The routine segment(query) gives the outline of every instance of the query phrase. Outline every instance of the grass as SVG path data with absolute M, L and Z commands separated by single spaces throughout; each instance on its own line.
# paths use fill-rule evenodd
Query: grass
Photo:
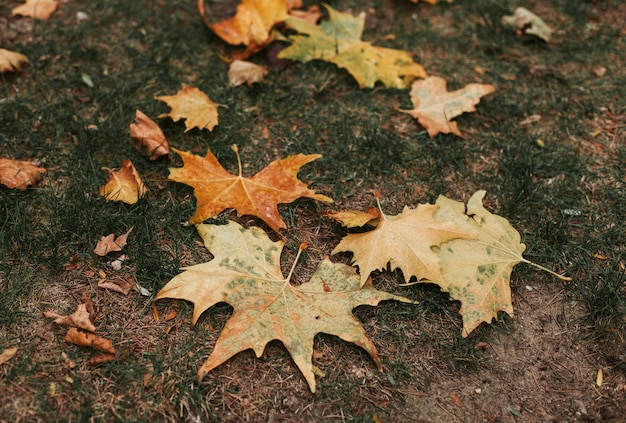
M 3 391 L 16 394 L 0 397 L 0 421 L 373 421 L 376 415 L 386 421 L 412 421 L 417 391 L 431 396 L 461 377 L 480 377 L 494 356 L 475 347 L 480 342 L 495 343 L 518 337 L 524 322 L 503 315 L 491 326 L 484 325 L 468 338 L 461 337 L 459 305 L 429 284 L 398 289 L 399 271 L 374 274 L 375 285 L 419 301 L 419 307 L 388 303 L 354 310 L 380 352 L 385 372 L 379 375 L 365 351 L 329 335 L 316 337 L 314 364 L 326 373 L 313 396 L 280 342 L 272 342 L 259 360 L 248 350 L 216 369 L 200 385 L 195 382 L 196 370 L 210 353 L 232 309 L 227 306 L 215 306 L 191 327 L 191 304 L 159 304 L 160 308 L 180 307 L 179 317 L 166 326 L 153 322 L 151 305 L 154 294 L 182 268 L 211 258 L 187 221 L 195 206 L 191 188 L 167 181 L 167 167 L 182 165 L 179 158 L 149 162 L 128 143 L 128 127 L 137 108 L 154 117 L 168 109 L 153 96 L 174 94 L 184 83 L 198 86 L 222 107 L 216 130 L 183 132 L 183 125 L 167 119 L 157 120 L 174 147 L 203 155 L 209 147 L 228 170 L 235 172 L 238 164 L 230 146 L 237 143 L 248 176 L 278 157 L 298 153 L 320 153 L 324 157 L 304 167 L 298 176 L 319 192 L 334 197 L 336 211 L 374 205 L 374 191 L 380 191 L 384 211 L 389 215 L 444 195 L 463 202 L 477 189 L 487 189 L 486 208 L 508 219 L 521 232 L 528 259 L 575 278 L 568 286 L 527 266 L 516 266 L 511 280 L 515 299 L 522 305 L 527 284 L 545 289 L 544 306 L 560 291 L 566 317 L 580 329 L 569 342 L 588 346 L 598 365 L 607 368 L 616 394 L 603 393 L 605 398 L 618 398 L 626 330 L 626 289 L 624 284 L 626 83 L 626 37 L 623 23 L 611 16 L 626 16 L 620 1 L 530 1 L 525 7 L 538 11 L 557 31 L 551 44 L 520 37 L 500 26 L 500 17 L 514 10 L 513 2 L 478 0 L 432 6 L 400 1 L 332 2 L 336 9 L 368 12 L 364 38 L 378 45 L 411 51 L 430 74 L 444 77 L 452 90 L 473 82 L 494 83 L 498 91 L 482 100 L 477 112 L 456 118 L 465 139 L 443 134 L 431 139 L 414 120 L 392 109 L 411 107 L 407 92 L 382 88 L 362 91 L 346 72 L 326 63 L 293 64 L 274 70 L 264 52 L 253 59 L 273 69 L 264 83 L 248 87 L 229 87 L 222 56 L 234 52 L 201 24 L 193 2 L 132 2 L 111 0 L 97 5 L 66 3 L 46 22 L 10 17 L 13 0 L 0 5 L 0 46 L 25 53 L 32 63 L 22 74 L 2 74 L 0 82 L 0 156 L 19 159 L 38 158 L 48 170 L 40 184 L 23 192 L 0 187 L 0 350 L 17 345 L 20 353 L 1 368 Z M 310 243 L 298 267 L 297 281 L 304 281 L 346 232 L 319 213 L 327 206 L 300 199 L 279 209 L 289 228 L 281 233 L 287 242 L 283 265 L 288 269 L 301 241 Z M 95 303 L 97 331 L 132 352 L 126 358 L 93 368 L 86 363 L 92 352 L 63 343 L 64 330 L 40 318 L 42 310 L 72 313 L 84 290 Z M 132 260 L 121 276 L 134 278 L 153 295 L 147 298 L 135 292 L 126 297 L 96 288 L 99 269 L 113 275 L 105 261 L 91 253 L 99 237 L 111 233 L 121 234 L 133 226 L 126 252 Z M 147 199 L 133 206 L 105 202 L 97 193 L 107 176 L 102 167 L 116 168 L 129 157 L 150 186 Z M 227 212 L 217 220 L 235 219 L 251 226 L 259 222 Z M 605 76 L 595 76 L 593 66 L 605 66 Z M 76 11 L 86 12 L 90 19 L 78 22 Z M 84 83 L 87 74 L 95 86 Z M 347 262 L 349 254 L 335 258 Z

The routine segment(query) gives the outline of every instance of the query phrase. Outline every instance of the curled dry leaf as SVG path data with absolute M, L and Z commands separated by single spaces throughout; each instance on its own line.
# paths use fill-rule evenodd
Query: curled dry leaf
M 16 347 L 12 347 L 4 350 L 0 355 L 0 365 L 1 365 L 7 362 L 15 356 L 17 352 L 18 348 Z
M 110 252 L 122 251 L 123 247 L 127 245 L 127 239 L 130 233 L 133 229 L 132 226 L 127 232 L 115 238 L 114 232 L 107 236 L 103 236 L 98 242 L 94 250 L 94 253 L 100 256 L 106 256 Z
M 113 345 L 112 341 L 91 333 L 84 332 L 77 330 L 74 326 L 67 331 L 65 338 L 66 342 L 79 346 L 90 347 L 101 353 L 116 355 L 116 351 Z
M 29 62 L 28 58 L 24 55 L 20 53 L 0 48 L 0 72 L 16 72 L 21 70 L 23 65 L 28 64 Z
M 130 280 L 125 279 L 113 281 L 105 279 L 98 282 L 98 287 L 104 289 L 110 290 L 121 294 L 127 296 L 133 288 L 135 286 L 135 282 Z
M 456 122 L 452 122 L 451 119 L 465 112 L 472 112 L 476 110 L 474 106 L 480 102 L 480 98 L 495 91 L 495 87 L 488 84 L 470 84 L 461 89 L 449 93 L 446 88 L 447 82 L 441 77 L 430 77 L 423 80 L 415 81 L 412 85 L 410 94 L 414 109 L 410 110 L 398 110 L 413 116 L 426 129 L 431 138 L 440 133 L 453 133 L 458 136 L 462 136 L 457 126 Z
M 516 29 L 522 34 L 533 35 L 542 39 L 547 42 L 549 42 L 553 31 L 543 20 L 533 13 L 522 7 L 518 7 L 511 16 L 506 16 L 502 17 L 502 22 L 504 26 Z
M 207 129 L 211 132 L 218 123 L 218 108 L 220 105 L 211 101 L 207 94 L 197 88 L 183 84 L 183 88 L 172 96 L 156 96 L 155 99 L 162 101 L 169 105 L 172 110 L 168 113 L 159 115 L 158 118 L 169 117 L 176 122 L 181 119 L 185 120 L 186 132 L 195 127 L 201 129 Z
M 26 3 L 22 5 L 12 8 L 12 16 L 18 15 L 30 17 L 36 19 L 44 20 L 48 19 L 51 15 L 57 8 L 57 2 L 53 0 L 26 0 Z
M 131 161 L 127 159 L 123 161 L 121 169 L 117 171 L 103 167 L 102 169 L 109 172 L 110 176 L 105 186 L 100 187 L 100 195 L 108 201 L 120 201 L 129 204 L 134 204 L 147 193 L 147 189 Z
M 40 178 L 42 173 L 46 172 L 46 169 L 37 166 L 37 162 L 14 160 L 4 158 L 0 158 L 0 183 L 10 188 L 16 188 L 21 190 L 25 190 L 29 186 L 35 183 Z
M 63 325 L 80 328 L 94 333 L 96 329 L 90 319 L 90 315 L 86 304 L 82 303 L 77 306 L 76 312 L 68 316 L 60 315 L 53 312 L 43 312 L 43 317 L 55 319 L 54 322 L 58 324 Z
M 228 73 L 229 83 L 234 86 L 238 86 L 245 83 L 249 86 L 257 82 L 261 82 L 268 73 L 267 69 L 263 67 L 250 62 L 240 60 L 236 60 L 231 63 Z
M 146 155 L 149 156 L 150 160 L 154 160 L 162 156 L 170 154 L 169 143 L 164 134 L 158 125 L 140 110 L 136 110 L 136 123 L 130 124 L 130 131 L 131 143 L 137 150 Z

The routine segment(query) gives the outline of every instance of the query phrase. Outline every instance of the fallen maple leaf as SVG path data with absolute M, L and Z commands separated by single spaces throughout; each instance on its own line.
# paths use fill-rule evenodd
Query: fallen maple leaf
M 329 15 L 329 20 L 322 22 L 319 26 L 300 19 L 291 18 L 284 21 L 288 26 L 296 30 L 300 34 L 288 36 L 292 44 L 280 52 L 278 57 L 304 62 L 315 60 L 322 60 L 334 63 L 338 66 L 347 70 L 355 79 L 361 88 L 374 86 L 377 81 L 381 81 L 388 88 L 406 88 L 416 78 L 424 78 L 428 76 L 422 66 L 414 62 L 409 52 L 391 49 L 376 47 L 360 39 L 364 28 L 365 18 L 365 13 L 355 17 L 347 13 L 339 12 L 326 5 Z
M 284 20 L 287 16 L 287 6 L 284 0 L 243 0 L 237 7 L 235 15 L 227 19 L 211 22 L 213 14 L 217 15 L 228 14 L 231 4 L 224 2 L 213 3 L 211 7 L 205 9 L 205 0 L 198 0 L 197 4 L 198 10 L 203 21 L 218 36 L 231 45 L 238 45 L 242 44 L 247 46 L 246 51 L 235 56 L 240 59 L 244 59 L 259 51 L 274 39 L 270 31 L 275 24 Z
M 522 7 L 518 7 L 511 16 L 503 16 L 502 21 L 503 25 L 517 30 L 522 34 L 533 35 L 538 37 L 549 43 L 553 31 L 543 20 L 533 13 Z
M 389 262 L 391 270 L 401 269 L 407 282 L 414 276 L 418 281 L 423 280 L 435 282 L 441 280 L 438 257 L 431 248 L 452 239 L 468 237 L 472 235 L 452 222 L 443 222 L 435 220 L 434 213 L 440 208 L 436 205 L 422 204 L 413 210 L 406 206 L 401 214 L 394 216 L 388 216 L 380 211 L 380 220 L 375 229 L 371 231 L 354 234 L 347 234 L 331 253 L 353 252 L 353 263 L 359 267 L 361 283 L 364 284 L 373 270 L 384 270 Z
M 268 72 L 264 67 L 257 65 L 253 63 L 240 60 L 235 60 L 230 65 L 228 75 L 229 83 L 234 86 L 238 86 L 245 83 L 249 86 L 257 82 L 261 82 Z
M 0 48 L 0 73 L 5 72 L 16 72 L 21 70 L 23 65 L 29 64 L 28 58 L 24 55 L 20 53 L 13 51 L 5 49 Z
M 107 201 L 120 201 L 129 204 L 134 204 L 147 193 L 147 189 L 131 161 L 127 159 L 122 162 L 122 167 L 118 171 L 103 167 L 102 169 L 108 171 L 110 175 L 105 186 L 100 187 L 100 196 L 104 197 Z
M 58 324 L 74 327 L 86 330 L 90 332 L 94 332 L 97 330 L 90 319 L 90 314 L 87 308 L 87 304 L 82 303 L 77 306 L 76 311 L 70 315 L 61 315 L 49 311 L 43 312 L 43 317 L 55 319 L 54 322 Z
M 159 115 L 158 118 L 169 117 L 176 122 L 181 119 L 185 119 L 186 132 L 195 127 L 212 131 L 214 127 L 218 124 L 218 107 L 221 105 L 212 102 L 206 94 L 197 88 L 183 84 L 183 88 L 172 96 L 156 96 L 155 98 L 168 104 L 172 110 L 168 113 Z
M 158 125 L 142 112 L 136 109 L 136 123 L 130 124 L 130 132 L 131 142 L 136 149 L 145 155 L 149 156 L 150 160 L 154 160 L 164 155 L 169 155 L 170 151 L 169 144 L 164 134 Z
M 36 19 L 44 20 L 48 19 L 51 15 L 57 8 L 57 2 L 53 0 L 26 0 L 26 3 L 22 5 L 12 8 L 12 16 L 18 15 L 30 17 Z
M 121 235 L 116 238 L 114 232 L 106 236 L 102 236 L 98 242 L 94 250 L 94 253 L 100 256 L 106 256 L 110 252 L 121 251 L 127 243 L 127 239 L 130 233 L 134 229 L 131 227 L 127 232 Z
M 66 342 L 79 346 L 90 347 L 102 353 L 115 355 L 116 351 L 113 345 L 112 341 L 91 333 L 83 332 L 78 330 L 74 327 L 68 329 L 65 338 Z
M 424 80 L 416 81 L 412 84 L 410 95 L 415 109 L 398 111 L 412 115 L 427 131 L 431 138 L 440 133 L 452 133 L 461 136 L 456 123 L 451 121 L 451 119 L 465 112 L 472 112 L 476 110 L 474 106 L 479 103 L 481 97 L 495 91 L 495 87 L 488 84 L 470 84 L 463 88 L 452 92 L 446 90 L 446 81 L 439 77 L 430 77 Z
M 170 168 L 169 179 L 192 186 L 197 200 L 196 211 L 189 221 L 193 223 L 199 223 L 208 218 L 215 216 L 227 208 L 234 208 L 239 216 L 246 215 L 257 216 L 266 222 L 273 230 L 278 231 L 286 226 L 279 214 L 277 206 L 280 203 L 290 203 L 300 197 L 306 197 L 321 201 L 332 202 L 332 199 L 307 188 L 306 184 L 297 179 L 297 173 L 302 166 L 322 156 L 319 155 L 307 155 L 299 154 L 276 160 L 250 178 L 242 176 L 242 167 L 237 148 L 232 146 L 238 158 L 239 171 L 238 175 L 232 175 L 225 170 L 209 150 L 205 157 L 173 149 L 182 157 L 184 165 L 182 168 Z
M 198 232 L 214 258 L 209 262 L 185 268 L 184 272 L 174 278 L 157 294 L 155 301 L 164 298 L 183 299 L 194 303 L 193 320 L 194 325 L 203 312 L 219 302 L 226 302 L 234 306 L 234 313 L 223 329 L 213 351 L 198 372 L 199 381 L 210 371 L 241 351 L 253 349 L 257 357 L 261 356 L 267 343 L 275 339 L 283 343 L 308 383 L 311 391 L 315 393 L 315 379 L 312 362 L 314 336 L 319 333 L 333 334 L 366 350 L 382 371 L 376 348 L 368 338 L 361 324 L 351 313 L 354 308 L 363 304 L 374 306 L 384 300 L 411 301 L 376 289 L 368 282 L 362 286 L 353 267 L 323 259 L 309 281 L 299 286 L 294 286 L 290 283 L 293 267 L 286 279 L 281 272 L 280 257 L 284 242 L 270 240 L 264 231 L 257 227 L 246 229 L 232 221 L 225 225 L 197 225 Z
M 16 188 L 21 190 L 25 190 L 29 186 L 35 183 L 40 178 L 42 173 L 46 172 L 46 169 L 37 166 L 38 162 L 14 160 L 4 158 L 0 158 L 0 183 L 10 188 Z
M 17 352 L 18 348 L 16 347 L 12 347 L 4 350 L 0 355 L 0 365 L 1 365 L 7 362 L 15 356 Z

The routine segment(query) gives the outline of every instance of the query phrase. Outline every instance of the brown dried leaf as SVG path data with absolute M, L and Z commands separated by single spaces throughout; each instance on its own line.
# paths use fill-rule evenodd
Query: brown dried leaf
M 44 20 L 48 19 L 51 15 L 57 8 L 57 2 L 53 0 L 26 0 L 26 3 L 22 5 L 12 8 L 12 16 L 18 15 L 30 17 L 36 19 Z
M 90 347 L 102 353 L 115 355 L 116 351 L 113 345 L 112 341 L 93 334 L 80 331 L 73 327 L 67 331 L 65 338 L 66 342 L 79 346 Z
M 261 82 L 268 73 L 267 69 L 263 67 L 250 62 L 240 60 L 236 60 L 231 63 L 228 73 L 229 83 L 234 86 L 238 86 L 245 83 L 249 86 L 257 82 Z
M 147 193 L 147 189 L 131 161 L 127 159 L 123 161 L 121 169 L 117 171 L 103 167 L 102 169 L 108 171 L 110 176 L 105 186 L 100 187 L 100 195 L 105 197 L 106 201 L 120 201 L 129 204 L 134 204 Z
M 123 247 L 127 245 L 127 239 L 130 233 L 133 229 L 132 226 L 127 232 L 115 238 L 114 232 L 107 236 L 103 236 L 98 242 L 94 250 L 94 253 L 100 256 L 106 256 L 110 252 L 122 251 Z
M 134 281 L 125 280 L 113 281 L 108 280 L 98 281 L 98 287 L 103 289 L 107 289 L 127 296 L 134 287 L 135 283 Z
M 0 365 L 1 365 L 7 362 L 14 357 L 18 349 L 17 347 L 12 347 L 4 350 L 0 355 Z
M 130 123 L 130 135 L 132 145 L 140 152 L 148 156 L 150 160 L 154 160 L 164 155 L 170 155 L 169 143 L 157 123 L 152 120 L 140 110 L 136 110 L 136 123 Z
M 68 316 L 62 315 L 49 311 L 43 312 L 43 316 L 47 318 L 53 318 L 55 323 L 72 327 L 75 327 L 86 330 L 90 332 L 95 332 L 96 328 L 90 320 L 90 314 L 87 308 L 87 304 L 82 303 L 77 306 L 76 312 Z
M 35 183 L 40 178 L 42 173 L 46 172 L 46 169 L 36 166 L 37 163 L 32 161 L 27 161 L 13 160 L 4 158 L 0 158 L 0 183 L 10 188 L 16 188 L 21 190 L 25 190 L 29 186 Z
M 28 64 L 29 62 L 28 58 L 24 55 L 20 53 L 0 48 L 0 72 L 16 72 L 21 70 L 23 65 Z

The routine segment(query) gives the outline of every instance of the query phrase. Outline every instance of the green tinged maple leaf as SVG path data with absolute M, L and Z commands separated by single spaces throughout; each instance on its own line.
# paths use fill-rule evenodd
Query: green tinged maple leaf
M 304 62 L 315 60 L 322 60 L 334 63 L 340 67 L 346 69 L 356 80 L 361 88 L 367 87 L 372 88 L 377 81 L 381 81 L 387 88 L 407 88 L 415 78 L 424 78 L 428 76 L 422 66 L 414 62 L 410 53 L 405 51 L 377 47 L 367 42 L 361 40 L 365 21 L 365 15 L 354 16 L 337 11 L 326 5 L 329 15 L 329 20 L 323 22 L 318 26 L 300 19 L 290 18 L 284 22 L 300 34 L 288 36 L 292 44 L 280 52 L 279 57 Z
M 206 246 L 215 257 L 211 261 L 185 268 L 183 273 L 173 278 L 157 295 L 156 299 L 175 298 L 190 301 L 194 304 L 193 321 L 194 325 L 205 310 L 220 302 L 225 302 L 233 306 L 234 313 L 223 329 L 213 351 L 199 370 L 197 378 L 202 379 L 206 374 L 239 352 L 251 348 L 259 358 L 268 342 L 276 339 L 281 341 L 304 376 L 312 392 L 316 392 L 312 361 L 313 343 L 316 334 L 325 332 L 364 348 L 382 370 L 376 347 L 367 336 L 361 324 L 352 314 L 352 310 L 359 305 L 375 305 L 384 300 L 411 301 L 376 289 L 369 280 L 363 287 L 353 267 L 323 259 L 308 282 L 295 287 L 289 282 L 294 268 L 285 279 L 281 272 L 280 257 L 284 241 L 273 241 L 259 228 L 246 229 L 234 222 L 222 226 L 201 224 L 196 226 Z

